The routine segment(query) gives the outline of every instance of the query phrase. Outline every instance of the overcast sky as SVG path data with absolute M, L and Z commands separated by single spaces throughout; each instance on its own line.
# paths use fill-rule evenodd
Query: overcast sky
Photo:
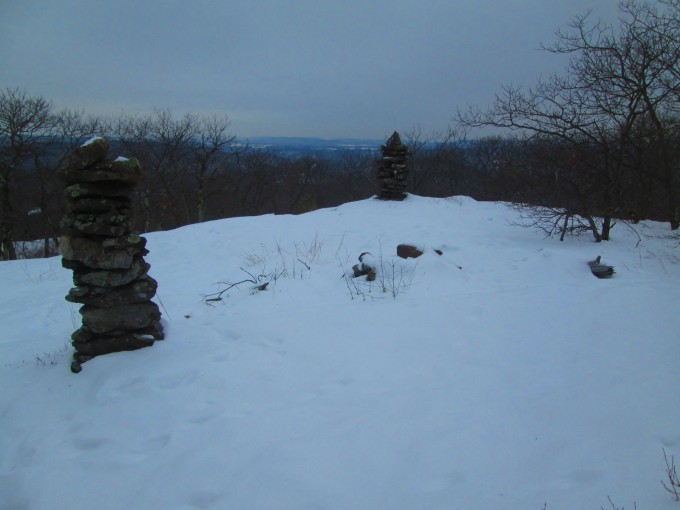
M 555 31 L 574 15 L 592 10 L 592 15 L 611 21 L 617 16 L 617 0 L 110 0 L 0 0 L 0 88 L 18 87 L 51 100 L 57 108 L 81 109 L 94 114 L 149 112 L 154 106 L 183 112 L 228 114 L 235 134 L 242 138 L 256 135 L 385 138 L 395 129 L 408 130 L 419 125 L 425 134 L 446 129 L 457 106 L 489 104 L 502 84 L 531 84 L 537 77 L 561 70 L 563 58 L 537 50 L 540 44 L 553 42 Z

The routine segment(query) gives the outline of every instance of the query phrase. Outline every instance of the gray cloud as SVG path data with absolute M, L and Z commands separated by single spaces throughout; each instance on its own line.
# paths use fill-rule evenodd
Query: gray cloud
M 560 71 L 565 59 L 537 50 L 541 42 L 552 42 L 555 30 L 573 16 L 592 8 L 594 16 L 615 19 L 617 0 L 496 0 L 458 1 L 414 0 L 339 1 L 207 0 L 183 1 L 119 0 L 115 2 L 70 0 L 54 1 L 27 0 L 0 3 L 0 87 L 18 86 L 52 100 L 57 107 L 82 108 L 91 113 L 143 112 L 157 106 L 178 112 L 225 113 L 232 117 L 234 131 L 240 136 L 271 135 L 338 137 L 347 136 L 381 138 L 395 129 L 405 130 L 419 124 L 425 132 L 445 129 L 456 106 L 489 103 L 502 83 L 531 83 L 540 75 Z

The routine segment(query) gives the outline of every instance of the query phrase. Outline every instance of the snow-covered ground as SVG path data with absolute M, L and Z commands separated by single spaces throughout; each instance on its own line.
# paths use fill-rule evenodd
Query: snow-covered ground
M 664 451 L 680 460 L 680 247 L 653 236 L 668 232 L 666 224 L 637 225 L 642 242 L 626 226 L 616 226 L 611 242 L 596 244 L 589 238 L 553 240 L 511 224 L 517 214 L 504 204 L 478 203 L 468 198 L 434 199 L 410 196 L 402 203 L 367 200 L 298 216 L 266 216 L 221 220 L 148 235 L 150 274 L 157 280 L 167 339 L 145 350 L 104 356 L 85 363 L 81 374 L 71 374 L 69 336 L 81 323 L 77 307 L 63 300 L 71 285 L 71 272 L 61 268 L 60 258 L 0 262 L 0 508 L 5 509 L 478 509 L 573 510 L 609 508 L 608 496 L 618 505 L 642 510 L 679 508 L 659 482 L 665 477 Z M 343 277 L 366 251 L 382 267 L 374 284 Z M 264 292 L 247 283 L 233 288 L 210 306 L 201 297 L 226 287 L 216 282 L 237 282 L 251 276 L 277 275 Z M 610 280 L 593 278 L 586 262 L 599 256 L 618 271 Z M 395 255 L 398 243 L 412 243 L 426 250 L 420 259 L 399 260 Z

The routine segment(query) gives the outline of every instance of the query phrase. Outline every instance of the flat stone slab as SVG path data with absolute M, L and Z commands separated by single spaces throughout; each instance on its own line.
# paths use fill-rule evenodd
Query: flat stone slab
M 92 357 L 116 352 L 136 350 L 141 348 L 153 346 L 155 339 L 147 335 L 127 334 L 116 336 L 102 336 L 85 343 L 74 341 L 73 345 L 79 355 L 82 356 Z
M 77 286 L 85 286 L 90 285 L 104 287 L 118 287 L 128 284 L 144 275 L 148 272 L 150 265 L 143 260 L 141 256 L 133 257 L 132 263 L 129 269 L 117 270 L 75 270 L 73 277 L 74 284 Z M 67 267 L 67 261 L 63 260 L 61 264 Z
M 155 296 L 157 288 L 157 281 L 146 275 L 141 278 L 129 284 L 115 288 L 111 288 L 95 286 L 80 286 L 71 289 L 66 297 L 66 301 L 77 303 L 91 305 L 104 308 L 126 304 L 137 303 L 148 301 Z
M 72 184 L 65 187 L 64 194 L 68 200 L 73 200 L 85 198 L 131 198 L 135 188 L 130 184 L 122 182 L 115 182 L 107 181 L 105 182 L 85 182 Z
M 140 181 L 143 175 L 139 161 L 134 158 L 118 158 L 112 161 L 100 162 L 87 168 L 69 168 L 60 173 L 59 177 L 68 184 L 107 182 L 119 182 L 129 184 L 135 184 Z
M 137 330 L 151 326 L 159 322 L 161 315 L 159 308 L 155 303 L 150 302 L 120 305 L 107 308 L 101 308 L 90 305 L 84 305 L 79 311 L 82 316 L 84 326 L 86 326 L 94 333 L 100 334 L 118 330 L 127 331 Z
M 66 201 L 65 211 L 68 213 L 101 213 L 116 212 L 122 214 L 128 214 L 131 207 L 131 199 L 128 197 L 105 198 L 101 197 L 85 197 L 83 198 L 73 199 Z
M 159 322 L 147 327 L 132 331 L 118 330 L 112 331 L 102 334 L 98 334 L 94 332 L 87 326 L 82 326 L 71 335 L 72 342 L 87 343 L 103 336 L 120 336 L 126 334 L 132 334 L 149 336 L 157 340 L 164 340 L 164 330 Z
M 79 262 L 90 268 L 97 269 L 130 269 L 135 255 L 142 255 L 146 253 L 145 246 L 146 240 L 139 236 L 133 235 L 117 238 L 105 239 L 101 241 L 95 239 L 65 235 L 60 238 L 59 245 L 60 254 L 66 259 Z
M 131 232 L 131 222 L 128 215 L 119 213 L 115 211 L 101 213 L 67 213 L 62 218 L 60 224 L 65 233 L 74 236 L 91 236 L 120 237 L 125 236 Z

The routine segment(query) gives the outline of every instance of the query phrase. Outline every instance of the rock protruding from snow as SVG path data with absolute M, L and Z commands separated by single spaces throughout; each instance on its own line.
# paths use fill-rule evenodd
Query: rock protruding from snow
M 424 252 L 414 246 L 406 244 L 399 244 L 397 247 L 397 256 L 404 259 L 409 258 L 416 258 L 420 257 Z
M 363 252 L 359 257 L 359 264 L 354 265 L 352 269 L 353 269 L 354 277 L 365 276 L 367 281 L 373 281 L 376 279 L 377 263 L 372 255 L 368 252 Z
M 136 159 L 121 158 L 106 160 L 108 144 L 104 138 L 94 138 L 74 151 L 69 161 L 69 167 L 60 173 L 60 178 L 65 182 L 66 212 L 61 222 L 64 235 L 59 239 L 63 267 L 73 270 L 74 287 L 66 297 L 68 301 L 81 304 L 82 327 L 72 334 L 72 343 L 75 348 L 72 370 L 77 373 L 81 370 L 80 363 L 99 355 L 149 346 L 164 337 L 160 322 L 161 312 L 153 301 L 158 283 L 147 274 L 150 266 L 142 258 L 147 254 L 146 239 L 133 232 L 130 214 L 135 186 L 142 176 L 141 167 Z
M 601 279 L 605 278 L 609 278 L 613 276 L 615 272 L 614 267 L 612 266 L 601 263 L 601 256 L 599 256 L 592 261 L 589 261 L 588 264 L 594 276 Z
M 406 191 L 408 172 L 406 162 L 409 151 L 408 147 L 402 143 L 399 135 L 396 130 L 381 148 L 383 156 L 377 163 L 377 173 L 378 183 L 380 190 L 379 199 L 388 200 L 403 200 L 406 196 L 405 189 Z
M 423 255 L 424 251 L 412 245 L 406 244 L 398 244 L 396 252 L 399 257 L 404 259 L 411 258 L 417 258 Z M 439 249 L 432 249 L 436 254 L 441 256 L 444 253 Z

